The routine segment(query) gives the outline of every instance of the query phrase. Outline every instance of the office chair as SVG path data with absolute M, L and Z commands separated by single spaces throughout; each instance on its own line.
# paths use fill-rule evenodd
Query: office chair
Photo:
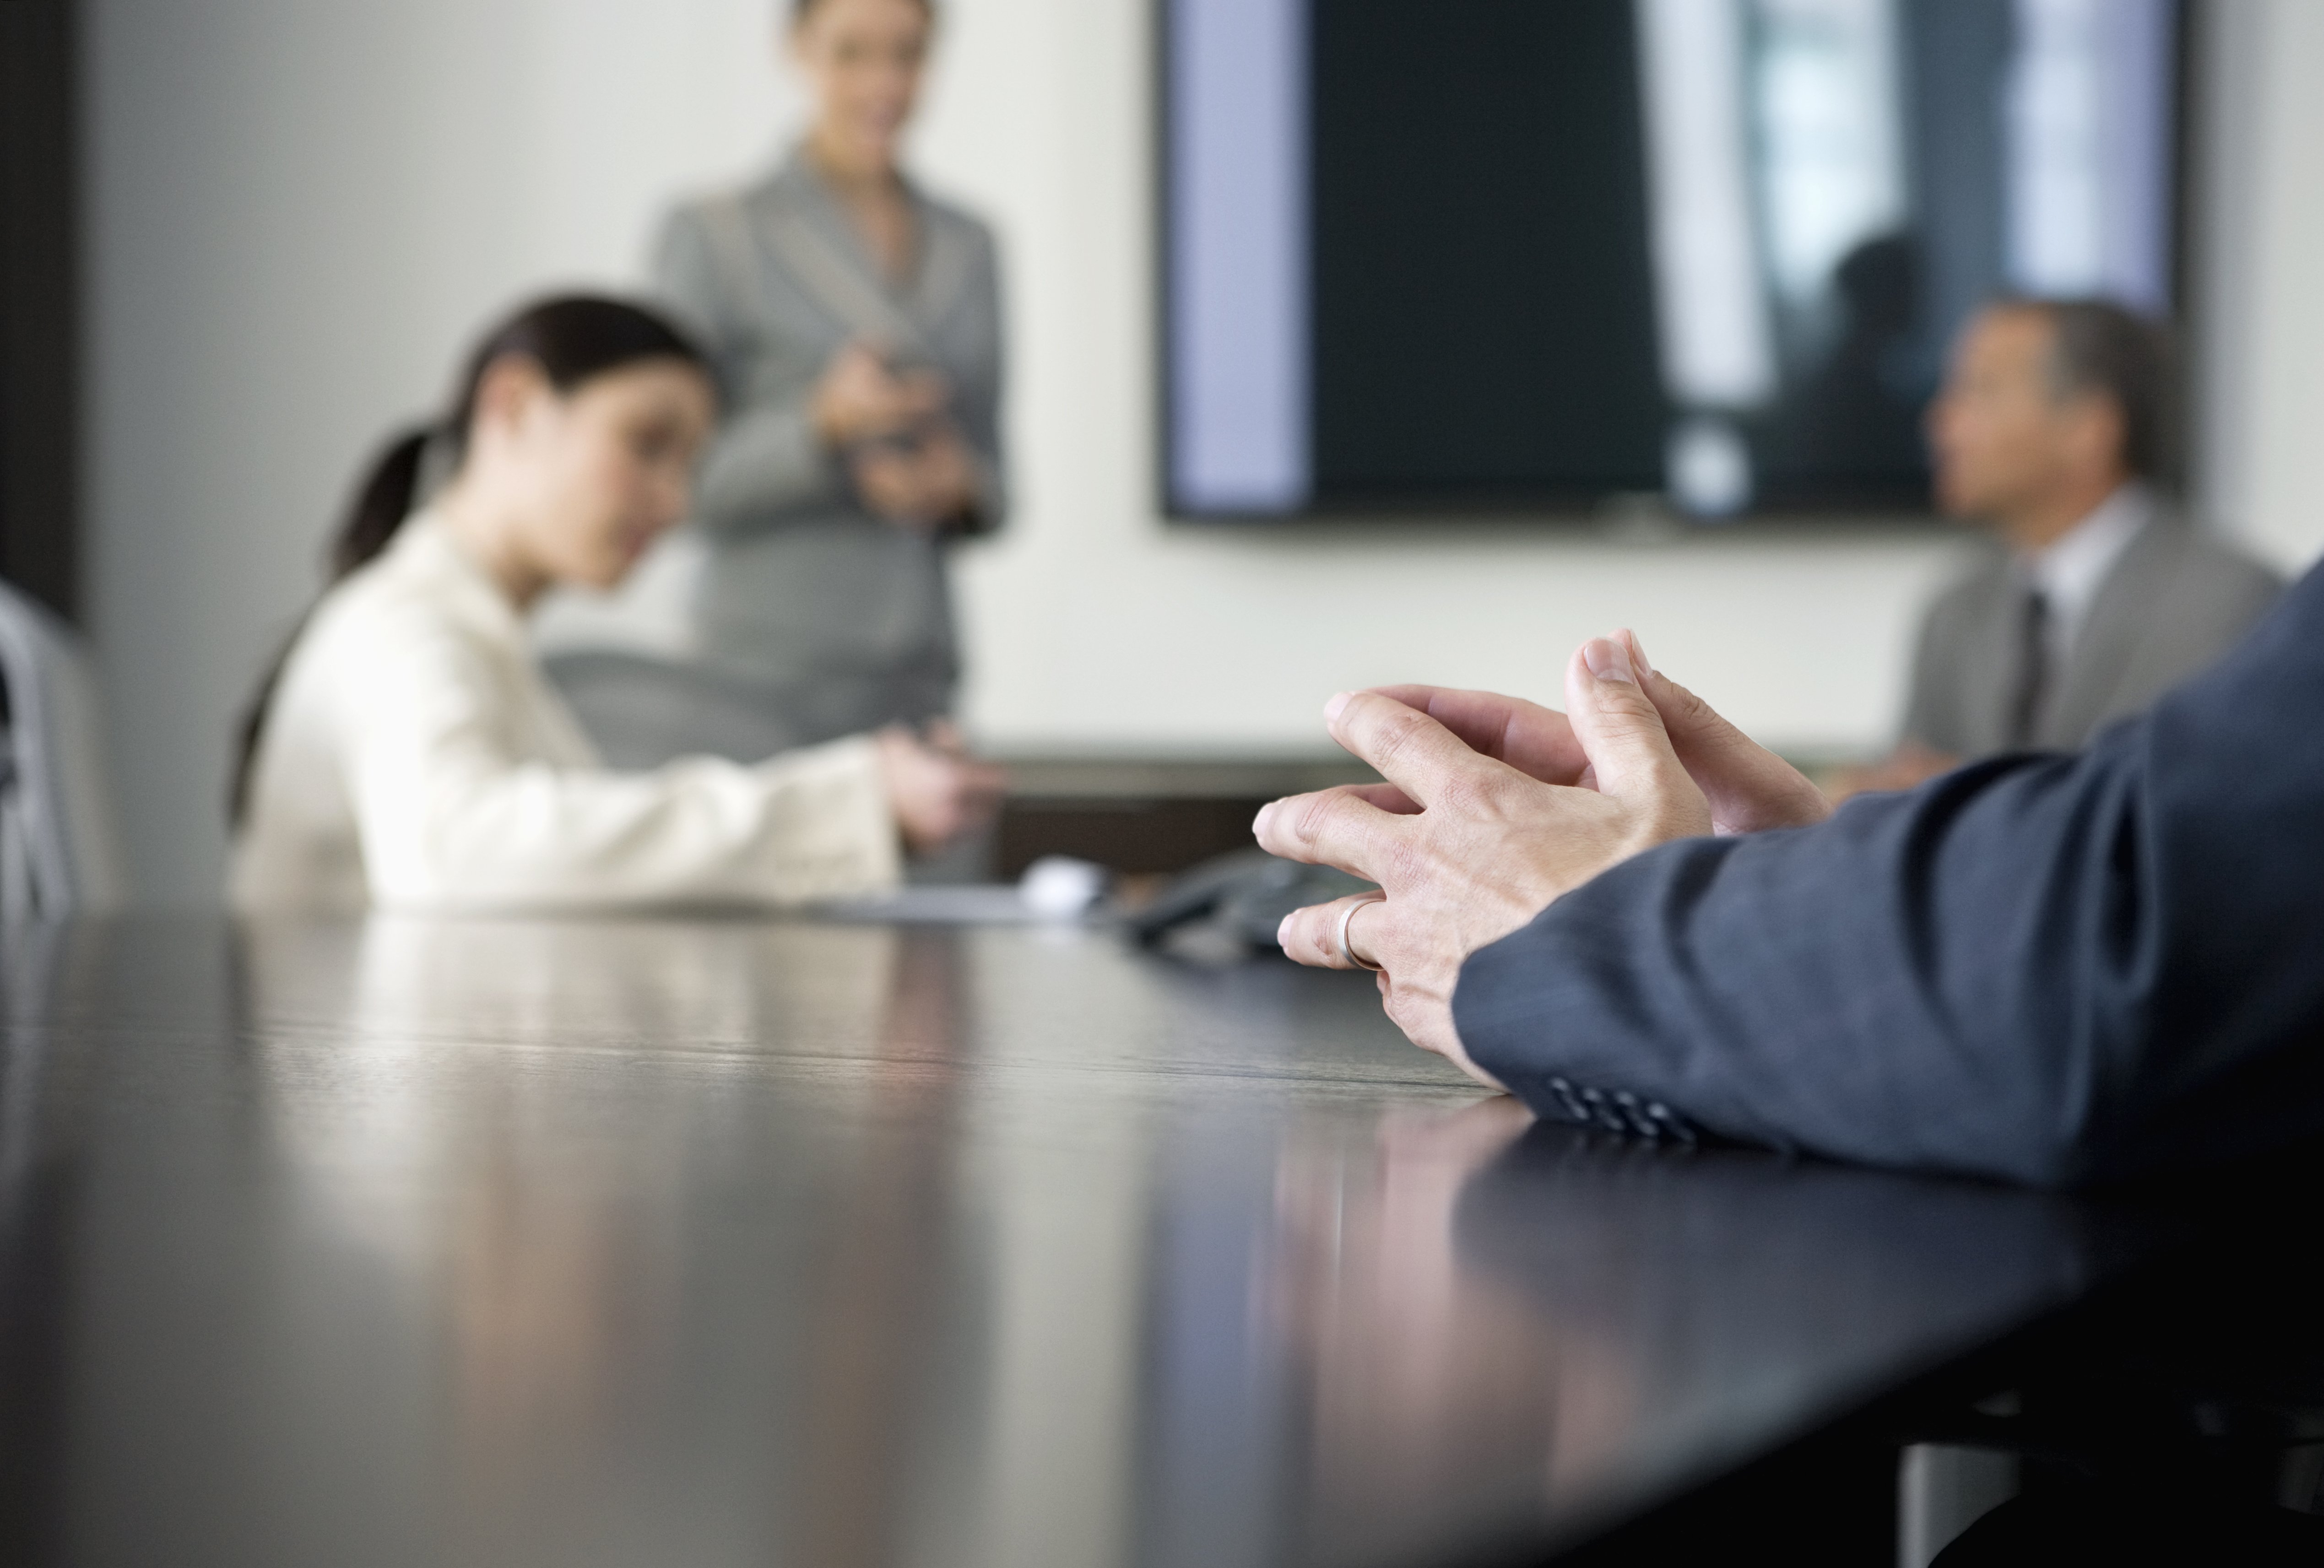
M 95 692 L 76 636 L 50 613 L 10 586 L 0 582 L 0 918 L 8 923 L 101 911 L 122 903 L 124 886 L 100 744 Z

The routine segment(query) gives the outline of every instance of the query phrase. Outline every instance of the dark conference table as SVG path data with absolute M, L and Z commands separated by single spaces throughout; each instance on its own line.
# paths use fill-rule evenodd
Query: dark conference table
M 1897 1177 L 1738 1150 L 1662 1148 L 1540 1126 L 1401 1041 L 1365 978 L 1264 963 L 1207 969 L 1138 954 L 1103 929 L 907 927 L 712 919 L 249 924 L 160 918 L 18 932 L 9 947 L 0 1095 L 0 1558 L 21 1563 L 1419 1564 L 1548 1557 L 1828 1430 L 2092 1292 L 2149 1243 L 2084 1203 L 1988 1186 Z

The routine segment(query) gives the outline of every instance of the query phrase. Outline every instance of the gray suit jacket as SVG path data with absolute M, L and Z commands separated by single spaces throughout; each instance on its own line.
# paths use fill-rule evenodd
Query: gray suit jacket
M 2242 638 L 2282 594 L 2282 582 L 2263 566 L 2195 530 L 2169 512 L 2161 512 L 2126 545 L 2104 581 L 2061 671 L 2051 683 L 2035 718 L 2034 744 L 2041 749 L 2079 750 L 2106 724 L 2145 709 L 2158 696 L 2206 669 Z M 1924 620 L 1915 661 L 1904 738 L 1942 752 L 1971 759 L 2010 749 L 2011 707 L 2023 682 L 2022 600 L 2007 558 L 1997 552 L 1993 558 L 1938 596 Z
M 770 727 L 749 746 L 808 744 L 892 722 L 914 722 L 949 711 L 960 668 L 944 559 L 947 543 L 880 521 L 860 505 L 841 464 L 820 444 L 807 411 L 811 391 L 834 354 L 853 339 L 873 339 L 892 362 L 935 367 L 952 385 L 954 418 L 980 459 L 982 492 L 973 526 L 998 527 L 1007 505 L 999 422 L 1002 373 L 1002 331 L 994 242 L 976 218 L 912 189 L 919 254 L 908 280 L 892 285 L 816 171 L 798 153 L 754 187 L 681 207 L 666 225 L 655 268 L 661 295 L 710 352 L 724 399 L 724 423 L 699 475 L 696 522 L 714 549 L 697 609 L 707 665 L 725 693 L 745 692 Z M 696 738 L 699 749 L 725 750 L 713 735 Z

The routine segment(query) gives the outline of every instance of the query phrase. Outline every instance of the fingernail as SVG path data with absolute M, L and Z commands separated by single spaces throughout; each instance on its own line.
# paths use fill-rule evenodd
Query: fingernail
M 1276 936 L 1277 946 L 1287 951 L 1289 928 L 1294 917 L 1287 915 L 1279 922 Z
M 1603 638 L 1591 640 L 1583 647 L 1584 661 L 1593 677 L 1603 681 L 1636 684 L 1636 678 L 1628 652 L 1618 642 Z
M 1626 631 L 1625 634 L 1640 675 L 1651 676 L 1655 672 L 1641 640 L 1634 631 Z
M 1324 715 L 1328 724 L 1336 722 L 1342 712 L 1352 698 L 1352 693 L 1342 692 L 1333 696 L 1325 705 Z
M 1275 810 L 1275 803 L 1270 802 L 1260 808 L 1254 818 L 1251 830 L 1254 837 L 1263 836 L 1268 822 Z

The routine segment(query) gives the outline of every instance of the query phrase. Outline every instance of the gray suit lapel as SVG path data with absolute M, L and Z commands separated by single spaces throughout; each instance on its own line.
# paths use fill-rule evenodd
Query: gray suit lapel
M 961 301 L 973 278 L 974 255 L 970 233 L 964 226 L 947 219 L 915 190 L 914 200 L 920 239 L 920 257 L 913 285 L 905 302 L 924 330 L 932 334 Z
M 753 225 L 753 237 L 779 269 L 851 337 L 870 340 L 910 356 L 922 356 L 925 344 L 918 327 L 886 289 L 872 255 L 816 175 L 796 158 L 769 191 Z
M 973 258 L 967 235 L 942 217 L 916 189 L 907 188 L 915 213 L 918 253 L 908 285 L 899 292 L 890 288 L 868 246 L 820 179 L 796 155 L 764 192 L 754 236 L 822 309 L 853 336 L 876 342 L 908 359 L 935 360 L 930 340 L 933 327 L 958 299 L 970 279 Z
M 2136 650 L 2152 627 L 2152 609 L 2168 588 L 2188 539 L 2183 526 L 2166 514 L 2158 514 L 2131 540 L 2104 580 L 2036 725 L 2042 744 L 2061 749 L 2080 748 L 2094 727 L 2108 716 L 2136 663 Z

